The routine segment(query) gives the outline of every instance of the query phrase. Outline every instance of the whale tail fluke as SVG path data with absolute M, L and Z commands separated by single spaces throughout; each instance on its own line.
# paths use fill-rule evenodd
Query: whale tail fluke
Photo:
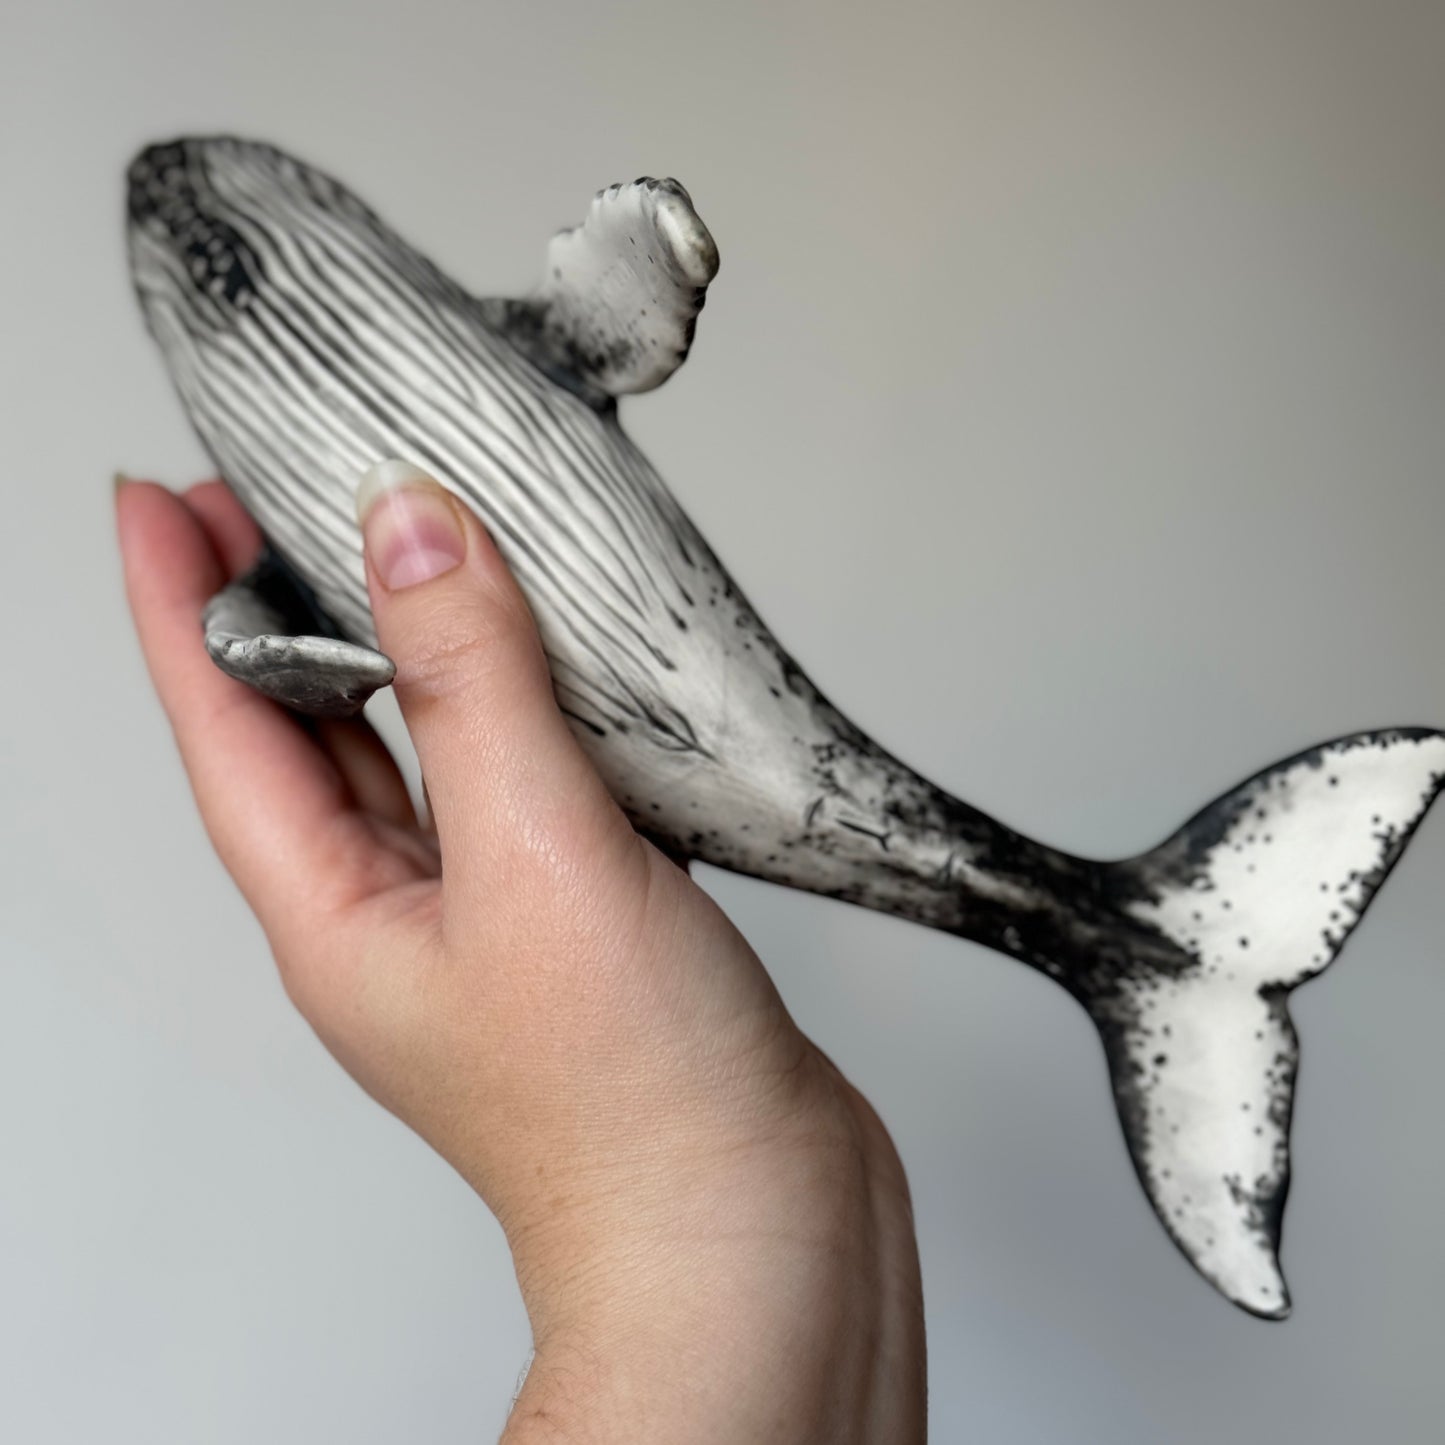
M 1191 1263 L 1226 1297 L 1258 1316 L 1283 1319 L 1291 1305 L 1277 1255 L 1290 1170 L 1289 1136 L 1299 1049 L 1286 1004 L 1291 990 L 1332 963 L 1445 781 L 1445 734 L 1421 728 L 1358 734 L 1319 746 L 1261 772 L 1207 806 L 1157 849 L 1110 867 L 1109 880 L 1121 911 L 1177 943 L 1190 962 L 1173 973 L 1153 968 L 1124 969 L 1112 986 L 1083 999 L 1103 1036 L 1119 1113 L 1133 1163 L 1161 1222 Z

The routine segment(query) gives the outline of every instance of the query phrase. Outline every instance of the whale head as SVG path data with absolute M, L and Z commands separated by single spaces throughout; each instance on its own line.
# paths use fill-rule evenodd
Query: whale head
M 235 142 L 181 140 L 147 147 L 133 161 L 128 172 L 129 241 L 138 288 L 149 317 L 151 307 L 165 301 L 187 305 L 187 315 L 215 324 L 224 320 L 227 310 L 249 306 L 265 274 L 251 238 L 236 224 L 239 210 L 233 173 L 228 166 L 213 171 L 209 160 L 222 148 L 234 155 Z M 258 158 L 270 166 L 270 158 L 258 153 Z
M 301 217 L 316 209 L 319 177 L 306 173 L 308 169 L 268 146 L 226 138 L 189 138 L 148 146 L 135 157 L 127 173 L 128 237 L 133 277 L 147 318 L 154 331 L 162 315 L 194 335 L 226 330 L 256 299 L 267 278 L 265 219 L 295 208 Z
M 128 241 L 133 279 L 150 329 L 161 339 L 178 328 L 198 342 L 229 332 L 269 293 L 287 287 L 290 277 L 326 263 L 338 251 L 384 253 L 390 265 L 415 268 L 417 283 L 435 282 L 438 275 L 344 186 L 331 177 L 269 144 L 225 136 L 190 137 L 149 145 L 136 155 L 127 172 Z

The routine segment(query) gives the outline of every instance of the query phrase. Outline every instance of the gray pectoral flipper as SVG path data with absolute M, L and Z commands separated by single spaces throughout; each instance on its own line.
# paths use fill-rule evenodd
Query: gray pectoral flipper
M 522 300 L 491 300 L 482 302 L 485 317 L 540 368 L 564 384 L 601 399 L 650 390 L 664 382 L 686 358 L 707 287 L 719 268 L 718 250 L 684 188 L 676 180 L 644 177 L 630 184 L 610 186 L 597 194 L 583 224 L 555 235 L 548 246 L 544 279 L 535 292 Z
M 1445 736 L 1430 729 L 1397 729 L 1345 737 L 1279 763 L 1217 799 L 1157 849 L 1113 867 L 1126 912 L 1178 943 L 1189 962 L 1175 972 L 1125 970 L 1114 986 L 1082 998 L 1103 1035 L 1121 1121 L 1137 1172 L 1164 1226 L 1192 1264 L 1228 1298 L 1265 1318 L 1283 1318 L 1291 1306 L 1277 1256 L 1290 1173 L 1289 1134 L 1300 1048 L 1288 1012 L 1288 994 L 1334 961 L 1445 781 Z
M 267 547 L 251 570 L 216 594 L 205 607 L 202 618 L 207 652 L 223 671 L 295 711 L 315 716 L 350 716 L 360 711 L 371 694 L 392 682 L 396 667 L 383 653 L 327 634 L 333 629 L 285 564 Z

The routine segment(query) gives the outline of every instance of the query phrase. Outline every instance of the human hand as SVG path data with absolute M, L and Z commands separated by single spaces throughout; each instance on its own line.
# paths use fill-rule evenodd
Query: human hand
M 206 599 L 251 562 L 261 539 L 224 486 L 204 483 L 179 498 L 151 483 L 122 484 L 116 503 L 128 594 L 146 658 L 214 846 L 263 926 L 288 994 L 333 1055 L 374 1098 L 429 1141 L 474 1187 L 503 1224 L 534 1333 L 535 1356 L 504 1441 L 909 1442 L 924 1437 L 924 1353 L 921 1292 L 910 1205 L 900 1160 L 874 1111 L 794 1024 L 748 943 L 684 871 L 633 830 L 585 756 L 558 708 L 531 613 L 490 538 L 468 510 L 434 483 L 396 472 L 365 515 L 369 587 L 381 647 L 399 664 L 395 689 L 427 782 L 435 830 L 418 820 L 399 772 L 375 733 L 361 720 L 301 722 L 213 667 L 202 646 L 199 617 Z

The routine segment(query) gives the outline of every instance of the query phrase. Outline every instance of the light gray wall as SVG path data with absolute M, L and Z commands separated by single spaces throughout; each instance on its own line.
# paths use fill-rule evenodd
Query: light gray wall
M 0 387 L 6 676 L 0 818 L 0 1438 L 16 1442 L 479 1441 L 497 1433 L 528 1339 L 499 1231 L 452 1173 L 345 1079 L 286 1005 L 258 931 L 206 847 L 122 610 L 108 487 L 115 467 L 182 483 L 208 470 L 141 330 L 122 269 L 120 173 L 138 143 L 183 131 L 231 130 L 278 140 L 346 177 L 442 262 L 485 291 L 525 289 L 551 230 L 579 218 L 595 187 L 649 171 L 687 182 L 725 258 L 687 368 L 626 419 L 787 645 L 845 709 L 918 767 L 1015 825 L 1080 852 L 1124 853 L 1154 842 L 1225 785 L 1307 743 L 1369 725 L 1445 721 L 1445 391 L 1445 9 L 1433 3 L 1237 3 L 679 4 L 106 0 L 8 4 L 0 14 Z M 1337 968 L 1295 999 L 1305 1052 L 1285 1253 L 1297 1315 L 1272 1327 L 1233 1312 L 1194 1278 L 1152 1219 L 1124 1158 L 1096 1043 L 1081 1013 L 1040 979 L 971 945 L 711 871 L 701 874 L 771 964 L 796 1015 L 876 1102 L 898 1138 L 916 1193 L 929 1310 L 933 1429 L 937 1441 L 1438 1440 L 1445 1385 L 1441 1354 L 1445 821 L 1431 819 Z

